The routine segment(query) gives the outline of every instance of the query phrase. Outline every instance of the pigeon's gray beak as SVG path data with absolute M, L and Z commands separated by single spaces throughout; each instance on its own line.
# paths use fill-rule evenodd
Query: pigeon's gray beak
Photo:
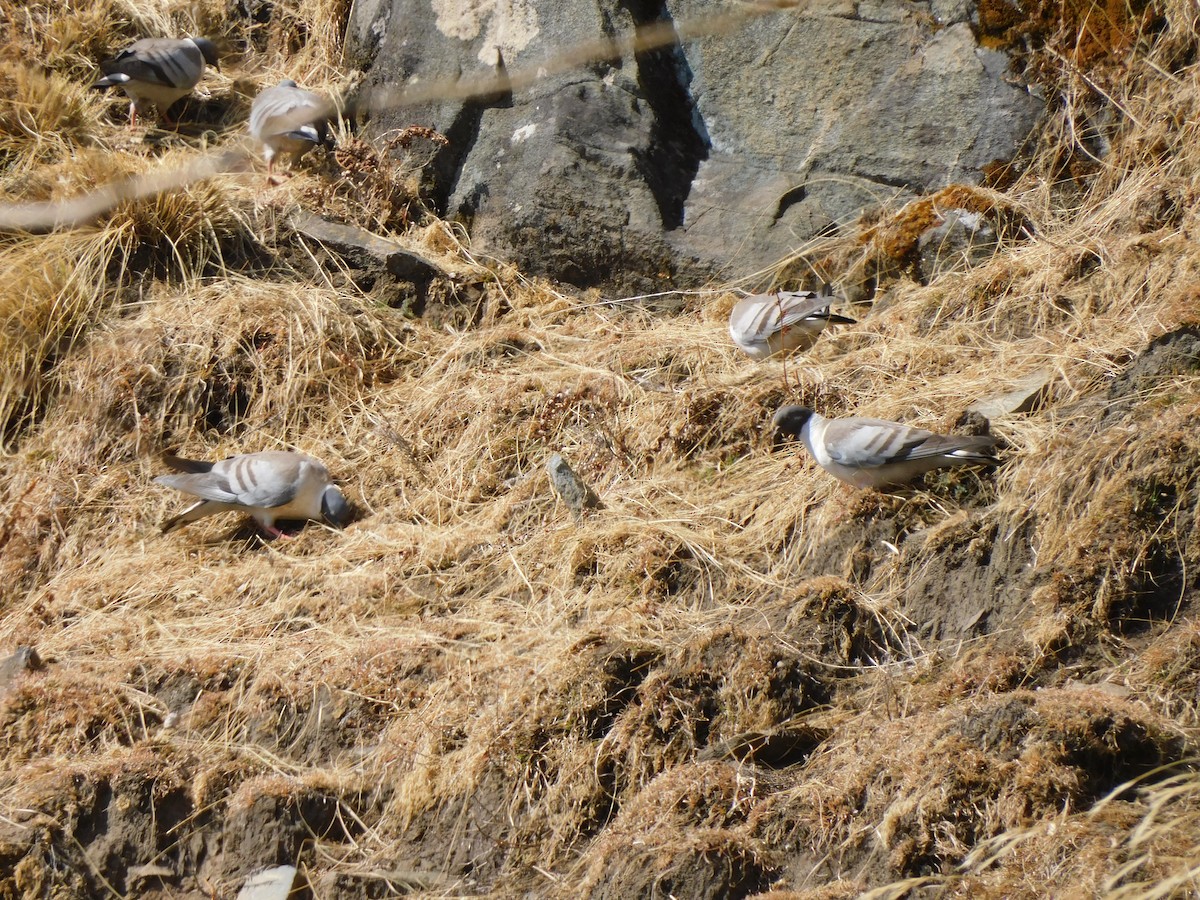
M 327 522 L 334 527 L 343 528 L 351 522 L 353 515 L 353 511 L 340 490 L 335 486 L 330 485 L 325 491 L 322 497 L 322 513 Z

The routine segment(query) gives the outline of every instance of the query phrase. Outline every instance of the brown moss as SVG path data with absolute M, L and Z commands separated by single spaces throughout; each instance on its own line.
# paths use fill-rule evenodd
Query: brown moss
M 979 26 L 982 44 L 1014 51 L 1020 56 L 1028 52 L 1029 75 L 1053 83 L 1063 74 L 1062 60 L 1086 72 L 1123 65 L 1125 56 L 1135 44 L 1163 26 L 1164 18 L 1160 4 L 1146 0 L 1069 0 L 1062 2 L 1047 0 L 1018 4 L 1003 0 L 985 0 L 979 4 Z
M 942 222 L 941 211 L 961 209 L 991 217 L 996 211 L 996 194 L 983 192 L 968 185 L 955 184 L 942 189 L 933 194 L 908 203 L 897 213 L 878 223 L 862 229 L 857 236 L 858 242 L 869 247 L 891 264 L 904 266 L 912 263 L 921 238 L 927 231 Z

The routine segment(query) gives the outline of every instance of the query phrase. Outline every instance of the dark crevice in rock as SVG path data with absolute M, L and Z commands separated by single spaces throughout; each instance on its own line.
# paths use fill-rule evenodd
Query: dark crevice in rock
M 789 208 L 794 205 L 803 201 L 807 197 L 807 192 L 804 185 L 798 185 L 781 195 L 778 202 L 776 212 L 773 218 L 773 222 L 778 222 Z
M 456 211 L 449 211 L 447 207 L 461 177 L 463 167 L 479 139 L 483 117 L 488 109 L 512 108 L 513 95 L 508 83 L 508 72 L 502 57 L 496 67 L 497 80 L 502 86 L 494 93 L 465 101 L 449 126 L 444 132 L 447 142 L 432 163 L 429 170 L 432 177 L 431 201 L 439 217 L 455 216 L 468 222 L 477 210 L 486 188 L 476 188 Z
M 675 40 L 666 46 L 636 54 L 639 86 L 654 115 L 648 150 L 637 155 L 639 167 L 658 206 L 664 228 L 669 231 L 683 225 L 685 204 L 701 162 L 708 157 L 711 145 L 705 125 L 689 89 L 693 74 L 676 33 Z M 663 0 L 625 0 L 621 5 L 630 12 L 639 30 L 646 26 L 669 27 L 675 33 L 673 21 Z
M 867 176 L 869 181 L 882 186 L 906 191 L 919 196 L 928 193 L 928 189 L 925 184 L 909 179 L 892 177 L 878 173 Z

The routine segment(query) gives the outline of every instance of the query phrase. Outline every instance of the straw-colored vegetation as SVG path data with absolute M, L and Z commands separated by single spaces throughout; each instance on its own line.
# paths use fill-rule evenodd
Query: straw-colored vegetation
M 0 670 L 0 897 L 231 896 L 256 868 L 295 862 L 316 898 L 390 895 L 840 897 L 1191 896 L 1200 891 L 1200 778 L 1190 766 L 1200 731 L 1196 574 L 1200 569 L 1200 264 L 1198 24 L 1192 2 L 1028 4 L 987 0 L 981 31 L 1043 80 L 1051 100 L 1045 131 L 986 187 L 956 186 L 801 249 L 751 286 L 791 285 L 814 268 L 863 300 L 843 310 L 859 318 L 785 364 L 744 359 L 724 333 L 734 285 L 711 284 L 673 304 L 572 292 L 481 257 L 421 206 L 419 168 L 439 136 L 418 131 L 370 145 L 344 131 L 340 153 L 268 188 L 260 166 L 124 204 L 87 228 L 0 238 L 0 654 L 34 646 L 42 665 Z M 338 67 L 347 2 L 276 2 L 267 23 L 234 16 L 236 3 L 19 4 L 3 0 L 6 61 L 0 68 L 0 177 L 9 201 L 59 200 L 118 177 L 178 167 L 201 150 L 237 144 L 249 95 L 284 75 L 331 93 L 354 79 Z M 1005 463 L 996 471 L 931 474 L 917 491 L 887 495 L 844 488 L 797 453 L 771 453 L 763 425 L 782 401 L 951 430 L 971 401 L 995 397 L 1042 371 L 1045 400 L 1032 411 L 994 417 Z M 161 537 L 156 526 L 185 500 L 151 482 L 164 449 L 200 458 L 293 447 L 323 458 L 360 513 L 344 533 L 314 526 L 269 543 L 231 514 Z M 98 57 L 146 34 L 213 34 L 247 49 L 204 80 L 179 131 L 129 131 L 123 101 L 84 91 Z M 303 207 L 336 215 L 416 248 L 445 270 L 425 291 L 363 282 L 288 224 Z M 924 278 L 916 238 L 950 206 L 984 214 L 1000 236 L 995 255 Z M 578 522 L 550 491 L 543 463 L 560 451 L 604 501 Z

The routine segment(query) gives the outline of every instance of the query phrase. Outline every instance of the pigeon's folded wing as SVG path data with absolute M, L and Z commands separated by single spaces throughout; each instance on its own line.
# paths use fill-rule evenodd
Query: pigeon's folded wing
M 299 482 L 297 466 L 293 464 L 279 464 L 274 461 L 247 457 L 236 457 L 217 464 L 209 472 L 158 476 L 157 482 L 204 499 L 262 509 L 269 509 L 285 505 L 295 498 Z

